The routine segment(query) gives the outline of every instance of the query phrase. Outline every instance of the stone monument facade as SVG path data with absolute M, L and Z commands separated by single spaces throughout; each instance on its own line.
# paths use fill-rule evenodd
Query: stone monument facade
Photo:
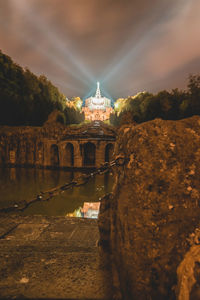
M 85 115 L 85 119 L 90 121 L 99 120 L 104 121 L 109 119 L 110 115 L 113 111 L 113 109 L 111 105 L 111 100 L 105 97 L 102 97 L 101 95 L 100 86 L 99 82 L 97 82 L 97 86 L 96 93 L 94 97 L 90 97 L 85 100 L 85 105 L 82 109 Z

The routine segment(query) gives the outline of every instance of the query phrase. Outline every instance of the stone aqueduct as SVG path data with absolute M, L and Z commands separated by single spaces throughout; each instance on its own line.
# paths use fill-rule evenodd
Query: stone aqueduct
M 66 140 L 58 143 L 54 140 L 49 140 L 45 142 L 38 151 L 38 155 L 37 164 L 45 166 L 52 166 L 57 167 L 55 166 L 66 167 L 75 167 L 79 168 L 84 167 L 97 167 L 106 162 L 111 160 L 114 146 L 114 141 L 87 139 L 88 140 L 81 139 L 75 140 Z
M 20 132 L 11 131 L 7 127 L 6 131 L 0 133 L 0 165 L 11 165 L 44 167 L 71 168 L 97 167 L 106 162 L 110 161 L 112 158 L 115 140 L 115 134 L 111 132 L 100 131 L 94 128 L 93 129 L 89 128 L 84 131 L 69 132 L 56 130 L 52 131 L 41 129 L 36 129 L 26 128 Z

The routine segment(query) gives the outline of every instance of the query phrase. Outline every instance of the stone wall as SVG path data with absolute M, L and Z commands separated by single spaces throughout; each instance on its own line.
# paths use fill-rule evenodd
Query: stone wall
M 40 127 L 0 127 L 0 165 L 10 165 L 48 167 L 73 167 L 77 168 L 88 167 L 97 167 L 104 163 L 106 159 L 111 161 L 112 157 L 112 151 L 108 152 L 108 148 L 110 149 L 114 146 L 115 140 L 115 134 L 114 130 L 107 126 L 102 126 L 99 128 L 94 128 L 90 125 L 74 128 L 67 127 L 57 123 L 56 124 L 39 128 Z
M 120 129 L 115 149 L 115 155 L 124 155 L 127 160 L 125 166 L 117 167 L 115 171 L 116 179 L 113 194 L 109 197 L 104 198 L 101 206 L 99 219 L 100 243 L 103 254 L 111 263 L 116 298 L 137 300 L 150 299 L 190 299 L 200 299 L 189 297 L 196 279 L 191 279 L 191 270 L 195 265 L 195 259 L 200 262 L 200 257 L 194 258 L 188 272 L 181 274 L 181 270 L 186 269 L 180 264 L 188 250 L 190 252 L 189 237 L 200 224 L 200 117 L 194 117 L 178 121 L 166 121 L 158 119 L 135 126 L 127 125 Z M 179 265 L 178 274 L 177 279 L 177 269 Z M 183 297 L 187 291 L 187 297 Z

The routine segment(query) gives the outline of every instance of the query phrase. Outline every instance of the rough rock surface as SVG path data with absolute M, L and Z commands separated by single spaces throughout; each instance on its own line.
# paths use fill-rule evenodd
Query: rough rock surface
M 146 299 L 190 299 L 200 299 L 192 297 L 192 289 L 197 280 L 193 275 L 193 282 L 184 286 L 188 280 L 181 281 L 180 267 L 178 273 L 179 279 L 177 279 L 177 268 L 183 259 L 187 251 L 191 251 L 188 239 L 191 233 L 199 226 L 200 220 L 200 126 L 200 117 L 194 117 L 178 121 L 166 121 L 158 119 L 135 126 L 127 125 L 120 128 L 115 150 L 115 155 L 124 155 L 127 159 L 126 165 L 116 168 L 116 180 L 113 195 L 104 199 L 101 206 L 99 225 L 102 250 L 111 260 L 113 275 L 113 280 L 116 290 L 116 298 L 141 300 Z M 189 281 L 192 273 L 198 273 L 182 267 Z M 194 270 L 200 260 L 197 254 L 192 263 Z M 188 293 L 188 298 L 181 297 L 179 292 Z M 178 286 L 178 281 L 182 286 Z

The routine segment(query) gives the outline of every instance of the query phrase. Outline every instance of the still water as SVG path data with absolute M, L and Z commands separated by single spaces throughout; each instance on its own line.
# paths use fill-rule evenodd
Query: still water
M 65 216 L 78 216 L 96 218 L 98 214 L 98 210 L 101 197 L 105 194 L 111 192 L 113 184 L 113 174 L 108 173 L 103 175 L 98 175 L 90 179 L 86 185 L 72 188 L 59 195 L 54 197 L 48 201 L 42 202 L 37 202 L 29 206 L 24 212 L 20 212 L 20 214 L 27 215 Z M 43 191 L 62 185 L 76 179 L 84 173 L 78 172 L 72 172 L 60 170 L 30 169 L 32 168 L 0 168 L 0 207 L 7 207 L 18 203 L 23 200 L 28 200 L 32 199 Z

